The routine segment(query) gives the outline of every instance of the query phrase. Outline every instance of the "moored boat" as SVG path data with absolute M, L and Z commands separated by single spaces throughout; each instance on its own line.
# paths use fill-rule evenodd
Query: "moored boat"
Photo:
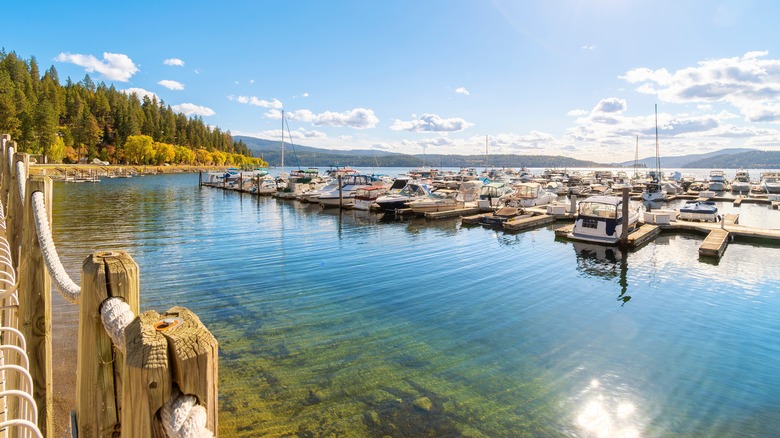
M 507 205 L 519 207 L 530 207 L 548 204 L 557 199 L 557 195 L 554 193 L 546 191 L 539 183 L 533 182 L 523 183 L 514 185 L 515 192 L 509 196 L 506 200 Z
M 405 208 L 407 203 L 415 199 L 421 199 L 427 197 L 431 192 L 427 185 L 415 182 L 407 182 L 400 190 L 396 191 L 392 188 L 385 194 L 377 198 L 376 202 L 381 211 L 387 212 Z
M 709 175 L 708 182 L 708 190 L 713 191 L 722 191 L 726 190 L 727 185 L 727 181 L 724 172 L 720 170 L 712 170 Z
M 685 203 L 684 206 L 679 209 L 679 219 L 718 222 L 718 209 L 714 201 L 691 201 Z
M 371 209 L 373 205 L 375 205 L 377 198 L 384 194 L 387 189 L 381 186 L 370 186 L 366 187 L 361 187 L 357 189 L 355 193 L 353 207 L 354 209 L 367 211 Z
M 751 188 L 751 184 L 750 177 L 748 171 L 741 170 L 736 173 L 735 177 L 731 183 L 731 191 L 737 193 L 745 193 L 750 192 Z
M 577 215 L 572 232 L 568 234 L 568 238 L 604 244 L 613 245 L 619 241 L 624 228 L 622 211 L 623 207 L 623 201 L 621 196 L 591 196 L 579 203 Z M 637 211 L 629 209 L 628 215 L 628 232 L 633 231 L 636 227 L 640 216 Z

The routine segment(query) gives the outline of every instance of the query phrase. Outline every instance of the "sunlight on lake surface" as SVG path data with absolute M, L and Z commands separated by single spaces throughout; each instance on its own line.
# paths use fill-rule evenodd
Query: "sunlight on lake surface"
M 229 436 L 587 436 L 610 437 L 669 436 L 770 436 L 780 428 L 780 247 L 735 241 L 716 264 L 701 262 L 697 250 L 704 236 L 667 233 L 635 252 L 627 253 L 556 240 L 551 226 L 515 234 L 462 225 L 459 220 L 397 220 L 368 212 L 324 210 L 317 206 L 197 187 L 197 174 L 105 180 L 99 184 L 55 184 L 54 239 L 66 269 L 78 282 L 82 260 L 94 250 L 126 249 L 141 267 L 142 309 L 163 311 L 177 304 L 192 309 L 220 341 L 220 433 Z M 754 209 L 780 228 L 780 212 L 753 205 L 737 209 L 745 217 Z

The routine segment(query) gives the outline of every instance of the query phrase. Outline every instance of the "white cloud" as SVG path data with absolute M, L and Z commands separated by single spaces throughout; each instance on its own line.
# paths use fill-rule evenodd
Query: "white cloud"
M 192 103 L 181 103 L 183 104 L 173 105 L 171 107 L 174 112 L 178 112 L 183 113 L 188 116 L 194 115 L 203 116 L 210 116 L 216 114 L 212 109 L 207 107 L 203 106 L 196 105 Z
M 379 121 L 372 110 L 363 108 L 356 108 L 342 113 L 328 111 L 318 114 L 306 109 L 285 112 L 285 114 L 288 120 L 295 120 L 310 123 L 317 126 L 350 127 L 356 129 L 363 129 L 374 128 Z M 266 117 L 273 119 L 281 119 L 281 112 L 276 109 L 273 109 L 266 113 Z
M 163 64 L 171 66 L 184 66 L 185 64 L 183 60 L 176 58 L 168 58 L 163 61 Z
M 252 79 L 249 81 L 250 85 L 252 85 L 256 82 L 254 81 L 256 80 Z
M 279 109 L 283 108 L 282 102 L 275 98 L 270 101 L 260 99 L 254 96 L 232 96 L 232 95 L 227 98 L 232 101 L 236 101 L 243 104 L 247 104 L 267 108 Z
M 324 140 L 328 138 L 327 134 L 323 132 L 315 130 L 307 130 L 303 128 L 298 128 L 300 129 L 290 131 L 284 130 L 285 141 L 288 141 L 290 137 L 295 140 Z M 275 130 L 267 130 L 260 133 L 262 137 L 280 139 L 282 135 L 282 131 L 279 128 Z
M 170 80 L 162 80 L 158 82 L 158 85 L 160 85 L 171 90 L 183 90 L 185 85 L 181 83 L 176 81 Z
M 596 45 L 584 45 L 580 47 L 582 48 L 581 49 L 585 51 L 592 51 L 596 49 Z
M 576 117 L 583 116 L 589 114 L 589 112 L 585 110 L 579 109 L 575 109 L 577 110 L 572 110 L 567 113 L 568 116 L 572 116 Z
M 133 75 L 139 71 L 137 67 L 129 57 L 123 54 L 118 54 L 103 52 L 103 60 L 99 60 L 91 55 L 60 53 L 55 59 L 55 61 L 72 63 L 85 68 L 86 72 L 99 72 L 105 79 L 123 82 L 127 82 Z
M 144 96 L 148 96 L 150 99 L 155 98 L 159 101 L 159 97 L 153 92 L 146 90 L 142 88 L 129 88 L 121 91 L 128 95 L 135 93 L 140 100 L 142 100 Z
M 713 59 L 698 62 L 698 66 L 685 68 L 671 73 L 664 69 L 654 70 L 646 68 L 632 69 L 619 78 L 638 85 L 637 92 L 655 94 L 660 101 L 664 102 L 685 104 L 690 103 L 700 104 L 727 103 L 736 108 L 748 122 L 780 122 L 780 106 L 774 104 L 780 96 L 780 59 L 767 59 L 768 51 L 752 51 L 740 57 Z
M 469 91 L 464 87 L 460 87 L 455 90 L 455 91 L 457 94 L 470 95 Z
M 624 99 L 614 98 L 608 98 L 600 100 L 593 110 L 593 113 L 623 113 L 627 108 L 627 104 Z
M 411 132 L 454 132 L 461 131 L 474 125 L 461 118 L 454 118 L 444 119 L 434 114 L 424 114 L 415 120 L 407 121 L 395 120 L 390 129 L 397 131 L 405 130 Z

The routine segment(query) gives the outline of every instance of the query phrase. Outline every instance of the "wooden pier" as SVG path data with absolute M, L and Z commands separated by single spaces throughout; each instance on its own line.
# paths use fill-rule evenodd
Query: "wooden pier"
M 551 223 L 555 221 L 555 217 L 553 215 L 543 214 L 541 215 L 535 215 L 530 217 L 526 217 L 513 220 L 510 220 L 503 224 L 503 229 L 507 231 L 519 231 L 537 227 Z
M 728 242 L 729 232 L 724 229 L 717 228 L 710 231 L 708 235 L 699 248 L 699 256 L 712 257 L 720 258 L 725 250 Z

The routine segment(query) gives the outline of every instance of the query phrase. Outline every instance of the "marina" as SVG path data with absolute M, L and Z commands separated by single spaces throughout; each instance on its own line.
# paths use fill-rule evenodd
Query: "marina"
M 511 436 L 519 434 L 587 436 L 607 422 L 614 431 L 643 436 L 685 435 L 693 429 L 704 435 L 771 435 L 780 425 L 780 419 L 772 410 L 780 390 L 777 352 L 770 347 L 780 328 L 773 315 L 780 311 L 778 244 L 736 238 L 719 259 L 697 258 L 704 234 L 679 231 L 663 232 L 632 250 L 556 238 L 557 221 L 516 233 L 463 224 L 459 218 L 402 217 L 357 210 L 324 209 L 318 205 L 233 191 L 197 187 L 197 174 L 109 180 L 99 184 L 56 184 L 53 234 L 68 272 L 78 272 L 83 259 L 71 255 L 121 244 L 135 257 L 146 287 L 141 310 L 180 301 L 196 312 L 220 342 L 220 431 L 226 435 L 347 434 L 422 436 Z M 747 226 L 771 223 L 778 211 L 758 204 L 744 204 L 736 211 Z M 722 224 L 692 222 L 690 227 L 717 228 Z M 661 227 L 645 224 L 632 234 L 656 230 Z M 720 205 L 726 215 L 738 208 Z M 120 210 L 108 216 L 109 204 Z

